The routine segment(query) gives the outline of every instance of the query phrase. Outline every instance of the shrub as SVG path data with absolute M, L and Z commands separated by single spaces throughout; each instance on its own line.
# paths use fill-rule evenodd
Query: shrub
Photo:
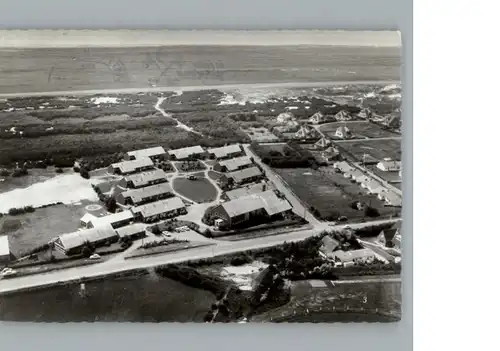
M 377 217 L 381 215 L 377 209 L 370 206 L 366 206 L 364 212 L 365 216 L 370 217 Z
M 63 169 L 61 168 L 57 168 L 56 171 L 56 173 L 63 173 Z
M 151 232 L 156 235 L 160 235 L 161 233 L 161 231 L 158 225 L 155 225 L 151 227 Z
M 80 174 L 83 178 L 87 179 L 91 178 L 90 177 L 88 170 L 85 169 L 85 168 L 81 168 L 83 169 L 80 169 Z

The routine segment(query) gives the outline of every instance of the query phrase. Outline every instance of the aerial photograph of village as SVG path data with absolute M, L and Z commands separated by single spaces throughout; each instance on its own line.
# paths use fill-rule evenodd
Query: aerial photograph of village
M 131 46 L 95 42 L 86 47 L 57 46 L 57 32 L 3 33 L 0 43 L 0 320 L 35 322 L 132 322 L 271 323 L 393 322 L 401 320 L 402 192 L 401 48 L 398 32 L 333 34 L 331 41 L 302 44 L 265 45 L 236 38 L 233 44 L 176 45 L 165 43 Z M 32 35 L 27 45 L 21 35 Z

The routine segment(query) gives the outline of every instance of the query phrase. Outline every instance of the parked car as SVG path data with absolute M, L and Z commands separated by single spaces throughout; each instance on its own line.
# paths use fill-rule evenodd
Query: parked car
M 197 178 L 197 177 L 193 175 L 189 175 L 188 178 L 190 180 L 196 180 Z
M 92 260 L 97 260 L 101 259 L 101 256 L 97 254 L 93 254 L 88 258 Z
M 9 267 L 5 268 L 0 272 L 1 277 L 3 277 L 5 278 L 13 276 L 17 274 L 17 271 L 16 271 L 11 268 L 7 268 Z

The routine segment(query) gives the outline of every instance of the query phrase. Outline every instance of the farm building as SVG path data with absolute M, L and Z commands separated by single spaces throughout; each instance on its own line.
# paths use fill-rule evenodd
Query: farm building
M 157 184 L 163 183 L 168 181 L 167 175 L 163 170 L 159 169 L 154 170 L 126 176 L 119 181 L 118 185 L 123 188 L 139 188 L 152 185 Z
M 89 243 L 95 247 L 102 246 L 109 242 L 116 242 L 118 239 L 118 235 L 111 225 L 106 225 L 95 228 L 87 229 L 60 235 L 53 241 L 55 248 L 67 255 L 79 254 L 86 243 Z
M 344 121 L 351 120 L 352 118 L 352 117 L 349 113 L 344 110 L 342 110 L 335 115 L 335 119 L 338 121 Z
M 331 145 L 331 140 L 330 140 L 327 138 L 323 137 L 315 143 L 315 148 L 320 149 L 325 149 L 329 146 Z
M 267 185 L 264 183 L 260 183 L 262 184 L 254 184 L 238 188 L 225 192 L 225 194 L 229 200 L 234 200 L 244 196 L 260 193 L 266 190 Z
M 273 190 L 268 190 L 260 193 L 244 196 L 237 199 L 226 202 L 208 210 L 211 216 L 221 220 L 223 224 L 229 228 L 235 225 L 250 221 L 252 218 L 264 216 L 270 219 L 277 218 L 290 211 L 291 211 L 292 207 L 286 199 L 280 199 Z
M 0 265 L 4 265 L 10 262 L 11 258 L 10 246 L 7 234 L 2 236 L 0 236 Z
M 187 213 L 184 203 L 181 198 L 177 197 L 167 199 L 135 207 L 134 206 L 131 210 L 136 218 L 146 223 L 148 223 L 176 216 Z
M 382 171 L 387 172 L 396 172 L 401 170 L 401 161 L 389 160 L 382 160 L 384 161 L 380 161 L 377 165 L 377 168 Z
M 144 149 L 127 152 L 124 157 L 125 160 L 135 160 L 143 158 L 149 158 L 154 161 L 155 160 L 166 157 L 168 155 L 167 154 L 163 147 L 160 146 Z
M 213 167 L 214 170 L 220 172 L 231 172 L 240 170 L 248 167 L 253 164 L 251 157 L 247 156 L 240 156 L 242 157 L 238 157 L 230 159 L 217 162 Z
M 137 206 L 146 203 L 168 198 L 174 196 L 173 190 L 169 183 L 161 183 L 159 184 L 153 185 L 136 189 L 132 189 L 122 192 L 116 196 L 116 202 L 122 205 L 132 205 Z
M 179 149 L 169 150 L 168 152 L 172 159 L 177 160 L 184 160 L 188 159 L 192 157 L 198 158 L 202 158 L 206 156 L 207 154 L 206 152 L 201 146 L 197 145 L 198 146 L 193 146 Z
M 255 166 L 237 171 L 231 172 L 224 176 L 222 179 L 227 178 L 227 180 L 232 179 L 233 183 L 236 184 L 241 184 L 249 182 L 256 181 L 262 178 L 263 178 L 264 174 L 262 172 L 258 167 Z
M 233 158 L 235 157 L 244 155 L 244 153 L 242 149 L 239 144 L 232 144 L 234 145 L 230 145 L 217 148 L 208 149 L 208 153 L 209 157 L 217 159 L 226 159 Z
M 126 175 L 146 170 L 154 168 L 154 164 L 150 158 L 141 158 L 141 159 L 119 162 L 121 163 L 114 163 L 108 167 L 108 173 L 113 174 L 117 174 Z
M 145 225 L 140 223 L 136 223 L 120 228 L 116 229 L 116 233 L 118 234 L 119 238 L 125 238 L 125 237 L 129 238 L 133 240 L 144 237 L 146 236 L 146 232 Z
M 126 211 L 119 212 L 102 216 L 96 216 L 90 213 L 86 213 L 80 220 L 82 226 L 87 229 L 94 228 L 109 224 L 113 228 L 118 228 L 130 224 L 135 219 L 130 211 L 126 210 Z
M 335 133 L 335 137 L 341 138 L 343 139 L 347 139 L 352 137 L 352 133 L 351 132 L 347 127 L 348 126 L 342 126 L 338 127 Z

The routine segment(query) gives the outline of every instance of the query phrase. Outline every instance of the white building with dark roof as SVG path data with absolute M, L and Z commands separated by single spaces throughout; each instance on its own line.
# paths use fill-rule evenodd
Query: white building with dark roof
M 87 229 L 60 235 L 53 241 L 55 248 L 67 255 L 79 254 L 86 243 L 90 243 L 95 247 L 101 246 L 109 242 L 116 242 L 118 239 L 118 235 L 111 225 L 105 225 L 94 228 Z
M 401 161 L 391 160 L 390 159 L 381 161 L 377 164 L 377 168 L 382 171 L 387 172 L 397 172 L 401 170 Z
M 125 154 L 124 159 L 127 160 L 135 160 L 143 158 L 151 158 L 149 159 L 154 160 L 167 156 L 167 154 L 163 147 L 159 146 L 155 147 L 145 149 L 130 151 Z
M 181 198 L 177 197 L 174 197 L 166 199 L 134 207 L 131 210 L 135 217 L 143 222 L 148 223 L 180 215 L 187 213 L 184 203 Z
M 118 185 L 123 188 L 137 188 L 163 183 L 168 181 L 167 176 L 164 170 L 158 169 L 153 170 L 130 175 L 126 176 L 119 181 Z
M 271 218 L 275 218 L 292 210 L 292 207 L 286 199 L 279 198 L 273 190 L 269 190 L 262 192 L 244 196 L 221 204 L 213 208 L 208 209 L 213 217 L 215 217 L 223 222 L 226 226 L 230 227 L 241 223 L 250 221 L 252 217 L 259 216 L 265 216 Z
M 164 182 L 159 184 L 138 188 L 127 190 L 118 194 L 116 197 L 116 202 L 122 205 L 132 205 L 137 206 L 145 203 L 165 199 L 174 196 L 173 190 L 169 183 Z
M 242 157 L 238 157 L 230 159 L 217 162 L 213 167 L 214 170 L 220 172 L 231 172 L 240 170 L 248 167 L 252 165 L 253 163 L 251 157 L 247 156 L 240 156 Z
M 243 155 L 244 153 L 242 149 L 239 144 L 231 144 L 233 145 L 229 145 L 217 148 L 212 148 L 207 150 L 209 156 L 216 159 L 225 159 L 232 158 Z
M 126 175 L 146 170 L 153 169 L 154 165 L 153 161 L 149 158 L 142 158 L 137 160 L 125 161 L 113 164 L 108 167 L 108 173 L 113 174 L 117 174 Z
M 177 160 L 185 160 L 191 157 L 204 157 L 208 154 L 207 153 L 201 146 L 197 145 L 198 146 L 193 146 L 179 149 L 169 150 L 168 152 L 172 159 Z

